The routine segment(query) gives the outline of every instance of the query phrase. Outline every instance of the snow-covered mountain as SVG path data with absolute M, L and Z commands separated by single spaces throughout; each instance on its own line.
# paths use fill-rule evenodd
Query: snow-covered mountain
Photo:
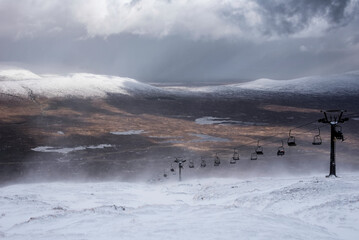
M 89 74 L 90 73 L 80 73 L 70 74 L 66 76 L 54 75 L 37 75 L 27 70 L 19 69 L 8 69 L 4 70 L 0 70 L 0 93 L 17 96 L 26 97 L 30 94 L 48 97 L 67 97 L 71 96 L 76 97 L 105 97 L 110 93 L 115 93 L 129 95 L 134 92 L 158 93 L 162 91 L 161 89 L 140 82 L 133 79 L 113 76 Z
M 57 183 L 18 184 L 0 188 L 0 238 L 9 239 L 107 239 L 228 239 L 250 239 L 261 240 L 314 239 L 353 240 L 359 237 L 359 178 L 357 174 L 345 174 L 340 178 L 326 178 L 322 176 L 315 176 L 238 179 L 223 179 L 219 178 L 188 180 L 183 182 L 133 183 L 127 182 L 79 183 Z
M 258 79 L 250 82 L 217 86 L 199 87 L 156 87 L 149 84 L 142 83 L 133 79 L 114 76 L 100 75 L 85 73 L 75 73 L 64 76 L 47 74 L 39 75 L 27 70 L 10 68 L 11 69 L 0 69 L 0 94 L 12 95 L 24 97 L 31 95 L 50 97 L 105 97 L 110 93 L 127 95 L 136 94 L 147 94 L 151 95 L 166 94 L 182 95 L 201 94 L 228 95 L 230 96 L 243 93 L 249 90 L 263 92 L 280 92 L 310 94 L 323 94 L 327 93 L 336 94 L 356 94 L 359 90 L 359 71 L 327 76 L 316 76 L 287 80 Z
M 239 87 L 243 89 L 248 89 L 264 91 L 292 92 L 303 93 L 347 93 L 357 93 L 359 90 L 359 71 L 358 71 L 341 74 L 325 76 L 314 76 L 288 80 L 282 81 L 284 80 L 259 79 L 248 83 L 240 84 Z
M 359 91 L 359 71 L 355 71 L 346 73 L 326 76 L 313 76 L 300 78 L 296 79 L 286 80 L 260 79 L 243 83 L 216 86 L 198 87 L 167 87 L 166 89 L 176 92 L 191 93 L 219 94 L 222 95 L 232 95 L 238 93 L 242 93 L 247 90 L 265 92 L 293 93 L 308 94 L 324 94 L 328 93 L 333 94 L 357 94 Z

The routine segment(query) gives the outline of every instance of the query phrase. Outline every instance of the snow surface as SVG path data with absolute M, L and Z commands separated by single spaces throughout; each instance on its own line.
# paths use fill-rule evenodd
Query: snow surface
M 253 126 L 257 125 L 262 126 L 267 125 L 266 123 L 248 122 L 231 120 L 230 118 L 221 118 L 208 116 L 204 116 L 206 117 L 203 117 L 195 119 L 195 123 L 201 125 L 213 125 L 217 124 L 222 125 L 233 125 L 237 124 L 238 125 L 249 126 Z
M 73 147 L 65 147 L 65 148 L 46 146 L 41 146 L 34 148 L 30 149 L 37 152 L 50 152 L 61 153 L 66 154 L 75 151 L 79 151 L 89 149 L 99 149 L 104 148 L 113 147 L 113 145 L 107 144 L 102 144 L 98 145 L 83 146 Z
M 239 85 L 243 89 L 248 89 L 266 91 L 290 92 L 309 93 L 316 93 L 339 92 L 357 92 L 359 89 L 359 71 L 346 73 L 328 76 L 313 76 L 295 79 L 283 81 L 284 80 L 260 79 Z
M 49 97 L 67 97 L 72 96 L 85 98 L 88 97 L 105 97 L 110 93 L 116 93 L 129 95 L 134 91 L 150 92 L 162 90 L 139 82 L 133 79 L 113 76 L 99 75 L 84 73 L 76 73 L 65 76 L 55 75 L 37 75 L 29 71 L 20 69 L 8 69 L 6 70 L 0 70 L 0 93 L 17 96 L 26 97 L 31 94 Z
M 195 123 L 199 124 L 200 125 L 211 125 L 215 124 L 230 123 L 237 123 L 237 121 L 230 120 L 230 118 L 221 118 L 208 116 L 204 116 L 206 117 L 203 117 L 195 119 Z
M 12 80 L 15 81 L 24 80 L 37 79 L 41 79 L 41 77 L 40 76 L 35 74 L 30 71 L 23 69 L 0 69 L 0 81 Z
M 174 92 L 191 93 L 215 93 L 225 95 L 230 95 L 242 92 L 245 90 L 274 92 L 284 92 L 293 93 L 312 94 L 336 93 L 347 94 L 345 93 L 357 94 L 359 90 L 359 71 L 354 71 L 345 73 L 326 76 L 312 76 L 288 80 L 276 80 L 264 78 L 244 83 L 232 84 L 216 86 L 194 87 L 166 87 L 166 89 Z
M 7 239 L 98 239 L 206 239 L 306 239 L 356 239 L 359 235 L 359 175 L 351 173 L 338 178 L 327 178 L 320 176 L 237 179 L 221 179 L 215 178 L 207 179 L 187 180 L 183 182 L 132 183 L 122 182 L 81 183 L 66 183 L 60 182 L 12 185 L 0 188 L 0 237 Z
M 133 79 L 114 76 L 100 75 L 85 73 L 75 73 L 63 76 L 46 74 L 39 75 L 27 70 L 14 68 L 0 69 L 0 94 L 12 95 L 24 97 L 38 96 L 55 97 L 67 97 L 72 96 L 85 98 L 92 97 L 105 97 L 109 94 L 121 94 L 130 95 L 134 93 L 147 94 L 176 94 L 180 95 L 205 94 L 218 94 L 230 96 L 234 94 L 242 93 L 247 90 L 274 92 L 283 92 L 308 94 L 311 93 L 339 93 L 343 94 L 352 93 L 356 94 L 359 90 L 359 71 L 327 76 L 314 76 L 289 80 L 258 79 L 250 82 L 217 86 L 197 87 L 156 87 L 142 83 Z
M 122 131 L 111 132 L 109 133 L 116 135 L 138 135 L 145 132 L 143 131 L 145 130 L 130 130 L 128 131 L 124 131 L 120 132 Z

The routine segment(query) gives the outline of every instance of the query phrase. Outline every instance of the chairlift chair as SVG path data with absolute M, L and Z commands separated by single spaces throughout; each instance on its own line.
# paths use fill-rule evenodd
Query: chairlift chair
M 180 158 L 176 158 L 174 162 L 177 163 L 178 163 L 179 167 L 179 168 L 183 169 L 183 163 L 187 162 L 186 161 L 185 159 Z
M 320 134 L 320 128 L 318 128 L 319 134 L 314 136 L 313 139 L 312 145 L 321 145 L 322 144 L 322 140 Z
M 220 164 L 220 159 L 216 153 L 216 155 L 214 161 L 214 166 L 219 166 Z
M 179 168 L 183 169 L 183 162 L 180 162 L 179 164 Z
M 296 146 L 295 137 L 293 136 L 291 136 L 291 129 L 289 132 L 289 136 L 287 140 L 288 147 L 289 146 Z
M 258 153 L 255 152 L 251 153 L 251 160 L 257 160 L 258 156 L 257 158 L 257 154 Z
M 170 170 L 171 172 L 175 172 L 175 170 L 172 164 L 171 165 L 171 169 Z
M 282 144 L 279 148 L 278 146 L 277 156 L 282 156 L 286 153 L 285 152 L 283 145 L 283 141 L 282 140 Z
M 236 161 L 241 159 L 240 158 L 239 153 L 237 149 L 234 149 L 234 151 L 232 159 L 232 160 Z
M 335 137 L 336 139 L 344 141 L 344 137 L 342 131 L 342 127 L 338 125 L 335 127 Z
M 263 155 L 263 147 L 259 145 L 259 141 L 258 139 L 256 150 L 255 148 L 255 153 L 258 155 Z
M 206 167 L 206 163 L 205 159 L 202 158 L 201 161 L 201 166 L 200 164 L 201 168 L 202 168 Z
M 194 168 L 194 162 L 193 161 L 189 161 L 189 168 Z
M 233 157 L 230 161 L 230 164 L 235 164 L 236 162 L 236 161 Z
M 320 136 L 321 135 L 317 135 L 315 136 L 314 136 L 313 140 L 312 145 L 321 145 L 322 144 L 322 140 Z

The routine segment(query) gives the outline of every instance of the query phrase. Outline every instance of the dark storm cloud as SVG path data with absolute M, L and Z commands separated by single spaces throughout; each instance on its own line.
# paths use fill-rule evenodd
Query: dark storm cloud
M 304 0 L 298 1 L 294 0 L 290 0 L 283 2 L 269 1 L 259 0 L 259 2 L 262 7 L 262 15 L 267 23 L 267 27 L 264 31 L 264 33 L 271 33 L 273 32 L 281 34 L 292 34 L 301 31 L 306 28 L 312 23 L 313 19 L 319 19 L 326 21 L 330 27 L 342 26 L 348 24 L 358 12 L 358 7 L 356 3 L 353 3 L 352 9 L 347 9 L 351 2 L 350 0 Z
M 358 0 L 277 0 L 273 1 L 257 0 L 240 1 L 230 0 L 167 1 L 163 0 L 79 0 L 75 1 L 63 0 L 17 0 L 0 0 L 0 62 L 17 62 L 39 72 L 68 71 L 83 71 L 132 77 L 140 80 L 153 81 L 212 81 L 250 79 L 264 77 L 284 79 L 314 74 L 325 74 L 359 69 L 358 12 Z
M 113 1 L 111 6 L 106 1 L 101 3 L 91 1 L 85 7 L 80 3 L 72 10 L 77 21 L 85 26 L 90 36 L 106 36 L 114 34 L 127 33 L 158 38 L 173 35 L 185 36 L 194 39 L 245 39 L 261 41 L 265 40 L 269 37 L 292 36 L 305 36 L 316 30 L 318 35 L 332 28 L 341 27 L 350 23 L 359 13 L 358 0 L 304 0 L 300 1 L 292 0 L 286 1 L 282 0 L 272 1 L 256 0 L 240 1 L 216 1 L 212 0 L 202 1 L 175 1 L 153 0 L 143 1 L 138 0 L 134 1 Z
M 281 0 L 271 1 L 259 0 L 237 1 L 223 1 L 213 0 L 199 1 L 131 0 L 104 1 L 86 0 L 69 1 L 23 0 L 14 1 L 10 0 L 1 0 L 0 5 L 0 36 L 8 36 L 18 38 L 40 37 L 58 33 L 75 33 L 74 27 L 81 27 L 87 31 L 88 36 L 107 36 L 126 33 L 142 36 L 147 36 L 155 38 L 161 38 L 169 36 L 178 36 L 194 39 L 227 39 L 259 41 L 267 40 L 271 37 L 305 35 L 314 31 L 319 35 L 332 28 L 344 26 L 352 22 L 359 12 L 358 0 Z M 84 38 L 83 32 L 80 32 Z

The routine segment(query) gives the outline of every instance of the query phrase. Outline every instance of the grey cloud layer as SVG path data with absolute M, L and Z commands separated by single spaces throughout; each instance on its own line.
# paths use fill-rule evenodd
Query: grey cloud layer
M 263 77 L 285 79 L 317 74 L 329 74 L 359 69 L 359 0 L 191 0 L 42 0 L 0 0 L 0 63 L 18 63 L 36 72 L 89 72 L 103 74 L 111 74 L 133 78 L 143 81 L 210 81 L 252 79 Z
M 195 1 L 181 0 L 174 1 L 162 0 L 79 0 L 75 1 L 63 0 L 55 0 L 51 1 L 41 0 L 25 1 L 1 0 L 0 5 L 0 34 L 20 37 L 35 37 L 42 34 L 50 34 L 71 29 L 74 25 L 84 27 L 90 36 L 108 36 L 114 34 L 126 33 L 149 36 L 158 38 L 173 35 L 177 35 L 194 39 L 203 38 L 217 39 L 226 38 L 255 39 L 262 40 L 268 38 L 277 38 L 283 35 L 304 36 L 315 34 L 321 34 L 329 29 L 349 24 L 359 12 L 358 0 L 277 0 L 273 1 L 257 0 L 238 1 L 234 0 L 199 0 Z
M 342 0 L 303 0 L 271 1 L 257 0 L 259 1 L 263 11 L 262 15 L 267 23 L 265 32 L 273 32 L 279 34 L 294 34 L 300 32 L 313 26 L 318 26 L 320 31 L 326 30 L 335 27 L 343 26 L 349 23 L 358 13 L 358 1 Z

